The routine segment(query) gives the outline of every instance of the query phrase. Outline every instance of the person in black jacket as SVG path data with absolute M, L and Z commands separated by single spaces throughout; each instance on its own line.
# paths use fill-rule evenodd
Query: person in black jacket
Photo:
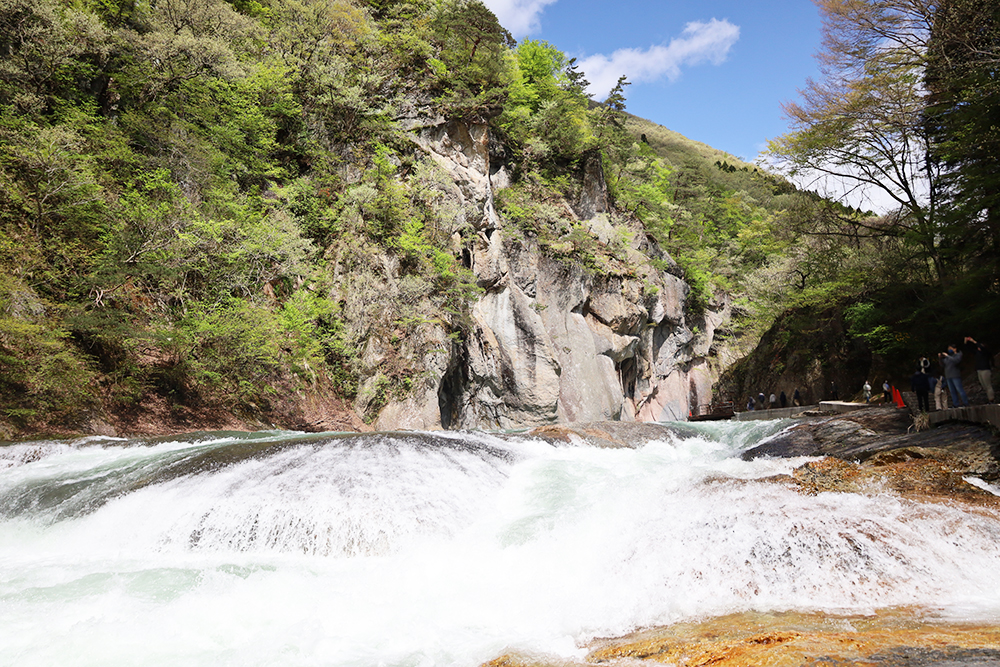
M 911 389 L 916 393 L 918 405 L 918 409 L 922 412 L 930 412 L 929 401 L 929 393 L 931 388 L 930 377 L 919 368 L 916 373 L 911 378 Z

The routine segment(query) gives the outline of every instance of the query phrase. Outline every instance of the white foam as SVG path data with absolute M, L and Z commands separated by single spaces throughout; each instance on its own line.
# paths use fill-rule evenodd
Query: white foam
M 925 605 L 960 618 L 992 618 L 998 614 L 1000 516 L 988 509 L 969 514 L 951 506 L 918 504 L 892 495 L 820 494 L 808 497 L 760 478 L 789 472 L 804 460 L 742 461 L 733 456 L 746 446 L 745 432 L 731 426 L 693 438 L 670 438 L 632 450 L 553 445 L 527 437 L 506 442 L 485 435 L 448 435 L 438 441 L 370 437 L 353 443 L 308 441 L 212 471 L 173 477 L 142 486 L 137 476 L 194 448 L 224 447 L 231 441 L 76 449 L 0 472 L 0 495 L 93 478 L 122 485 L 117 494 L 69 515 L 29 508 L 0 522 L 0 652 L 20 665 L 476 665 L 514 647 L 580 658 L 579 643 L 592 636 L 621 634 L 636 627 L 751 609 L 863 612 L 885 606 Z
M 986 491 L 994 495 L 1000 496 L 1000 486 L 993 484 L 991 484 L 977 477 L 968 476 L 963 478 L 963 480 L 970 484 Z

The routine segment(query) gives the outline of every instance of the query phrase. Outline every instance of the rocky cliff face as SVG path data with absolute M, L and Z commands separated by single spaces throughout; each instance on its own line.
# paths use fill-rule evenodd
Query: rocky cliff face
M 848 335 L 842 308 L 823 308 L 806 307 L 786 311 L 763 336 L 755 348 L 726 368 L 715 387 L 718 394 L 732 399 L 740 408 L 761 391 L 765 394 L 785 392 L 790 399 L 797 389 L 806 405 L 833 399 L 832 386 L 838 387 L 838 398 L 846 400 L 858 395 L 866 379 L 880 391 L 882 378 L 890 377 L 885 366 L 863 341 Z M 900 380 L 908 383 L 910 368 Z
M 488 127 L 452 121 L 410 124 L 416 145 L 448 175 L 447 189 L 457 211 L 474 211 L 469 232 L 455 235 L 455 244 L 483 292 L 472 310 L 468 334 L 460 341 L 450 341 L 441 327 L 427 327 L 422 344 L 411 348 L 426 372 L 407 398 L 389 400 L 373 425 L 378 429 L 488 428 L 504 429 L 564 422 L 615 420 L 630 421 L 683 420 L 697 406 L 709 403 L 712 379 L 708 361 L 715 330 L 729 316 L 726 302 L 692 320 L 684 307 L 689 288 L 679 277 L 653 267 L 651 260 L 671 261 L 645 234 L 639 222 L 617 213 L 610 206 L 599 159 L 593 159 L 584 167 L 579 197 L 560 203 L 576 225 L 584 227 L 599 245 L 619 244 L 618 255 L 627 258 L 628 272 L 594 272 L 572 261 L 545 254 L 537 241 L 503 220 L 494 207 L 494 194 L 510 184 L 507 168 L 491 157 Z M 390 354 L 391 343 L 380 343 L 371 352 L 380 358 Z M 392 284 L 392 275 L 386 275 L 386 288 Z M 362 390 L 359 402 L 372 393 Z

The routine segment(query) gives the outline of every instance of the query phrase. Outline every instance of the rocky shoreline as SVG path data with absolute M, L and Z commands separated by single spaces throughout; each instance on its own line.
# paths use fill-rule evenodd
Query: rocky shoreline
M 793 482 L 809 493 L 824 491 L 863 492 L 873 489 L 933 499 L 944 499 L 994 505 L 1000 498 L 966 480 L 971 477 L 991 485 L 1000 480 L 1000 439 L 988 426 L 959 422 L 947 422 L 936 427 L 917 431 L 909 412 L 892 408 L 870 408 L 838 416 L 810 419 L 743 453 L 744 461 L 764 456 L 781 457 L 828 457 L 796 469 Z

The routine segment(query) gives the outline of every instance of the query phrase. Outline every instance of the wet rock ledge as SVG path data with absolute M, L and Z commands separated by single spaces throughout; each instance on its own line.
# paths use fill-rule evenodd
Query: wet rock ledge
M 767 456 L 774 457 L 818 456 L 828 457 L 797 468 L 790 481 L 808 494 L 826 491 L 857 492 L 893 492 L 928 500 L 946 500 L 993 506 L 1000 506 L 1000 498 L 968 482 L 966 478 L 977 478 L 992 485 L 1000 481 L 1000 439 L 990 427 L 958 422 L 952 422 L 917 431 L 910 412 L 893 408 L 871 408 L 833 417 L 816 418 L 797 425 L 743 454 L 745 461 Z

